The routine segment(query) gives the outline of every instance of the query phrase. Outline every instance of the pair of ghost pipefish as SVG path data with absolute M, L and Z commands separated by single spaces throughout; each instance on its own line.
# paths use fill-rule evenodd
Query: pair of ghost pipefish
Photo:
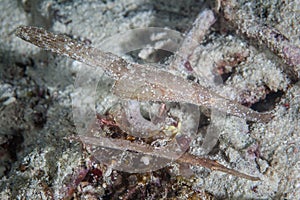
M 253 110 L 223 97 L 196 83 L 175 75 L 165 70 L 148 67 L 143 65 L 129 62 L 111 53 L 104 52 L 100 50 L 71 39 L 63 35 L 57 35 L 41 28 L 25 26 L 22 26 L 16 29 L 16 35 L 24 40 L 29 42 L 41 48 L 66 56 L 94 67 L 102 67 L 106 73 L 115 79 L 116 83 L 113 89 L 115 94 L 124 99 L 129 99 L 143 101 L 178 102 L 195 104 L 199 106 L 203 106 L 219 110 L 226 113 L 252 121 L 259 122 L 267 122 L 272 118 L 272 114 L 268 113 L 259 113 Z M 186 153 L 175 162 L 199 165 L 206 167 L 212 170 L 222 171 L 236 176 L 241 177 L 255 181 L 260 178 L 250 176 L 225 167 L 214 161 L 204 158 L 197 157 L 187 153 Z M 144 153 L 145 152 L 153 153 L 150 146 L 143 147 L 138 144 L 124 145 L 129 141 L 124 141 L 115 140 L 114 143 L 118 149 L 125 145 L 133 150 L 139 150 Z M 93 140 L 89 138 L 84 138 L 82 140 L 92 144 Z M 148 76 L 140 76 L 145 73 Z M 140 94 L 135 91 L 140 91 L 143 90 Z

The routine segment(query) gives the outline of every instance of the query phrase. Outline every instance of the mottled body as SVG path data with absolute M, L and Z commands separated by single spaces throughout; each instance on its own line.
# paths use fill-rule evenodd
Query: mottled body
M 113 89 L 117 95 L 123 98 L 144 101 L 156 101 L 181 102 L 195 104 L 200 106 L 204 106 L 219 110 L 251 121 L 266 122 L 272 118 L 272 115 L 268 113 L 259 113 L 238 103 L 229 100 L 194 82 L 188 80 L 164 70 L 158 69 L 148 66 L 129 62 L 111 53 L 104 52 L 100 50 L 71 39 L 63 35 L 56 35 L 41 28 L 22 26 L 15 31 L 17 36 L 37 46 L 69 57 L 94 67 L 100 67 L 117 81 Z

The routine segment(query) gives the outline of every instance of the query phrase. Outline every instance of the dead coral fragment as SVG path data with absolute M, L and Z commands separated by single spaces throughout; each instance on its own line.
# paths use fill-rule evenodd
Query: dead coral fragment
M 205 10 L 199 14 L 193 25 L 192 29 L 188 32 L 185 38 L 182 43 L 180 48 L 176 54 L 176 57 L 170 65 L 170 68 L 178 69 L 179 68 L 185 68 L 189 71 L 193 70 L 188 60 L 189 60 L 190 56 L 192 55 L 199 44 L 203 39 L 205 35 L 216 20 L 212 11 L 210 10 Z
M 247 13 L 238 13 L 245 11 L 239 10 L 237 5 L 236 7 L 236 1 L 230 0 L 228 1 L 221 1 L 223 16 L 228 21 L 228 25 L 230 25 L 238 31 L 236 32 L 252 40 L 257 42 L 256 43 L 260 45 L 262 44 L 268 47 L 272 52 L 283 60 L 289 67 L 285 67 L 284 70 L 294 79 L 299 79 L 300 75 L 300 48 L 291 43 L 288 38 L 285 37 L 283 33 L 276 29 L 275 28 L 260 24 L 252 19 L 246 19 Z

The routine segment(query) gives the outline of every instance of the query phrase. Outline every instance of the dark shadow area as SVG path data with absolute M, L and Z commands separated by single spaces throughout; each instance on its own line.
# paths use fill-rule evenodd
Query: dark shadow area
M 284 95 L 284 93 L 283 91 L 280 91 L 276 92 L 270 92 L 270 93 L 266 95 L 266 98 L 254 104 L 250 107 L 254 110 L 259 112 L 263 112 L 270 111 L 275 108 L 276 103 L 278 103 L 283 95 Z
M 146 3 L 153 7 L 154 15 L 154 20 L 150 23 L 149 27 L 168 27 L 183 33 L 184 32 L 189 29 L 196 18 L 200 11 L 207 7 L 207 4 L 202 0 L 198 0 L 176 1 L 154 0 Z
M 1 136 L 1 141 L 5 141 L 4 143 L 0 144 L 0 164 L 3 168 L 4 166 L 4 171 L 2 175 L 8 176 L 9 173 L 12 167 L 12 164 L 18 159 L 18 155 L 17 155 L 22 149 L 22 145 L 24 141 L 24 139 L 22 133 L 24 131 L 20 130 L 11 130 L 11 133 L 8 135 Z

